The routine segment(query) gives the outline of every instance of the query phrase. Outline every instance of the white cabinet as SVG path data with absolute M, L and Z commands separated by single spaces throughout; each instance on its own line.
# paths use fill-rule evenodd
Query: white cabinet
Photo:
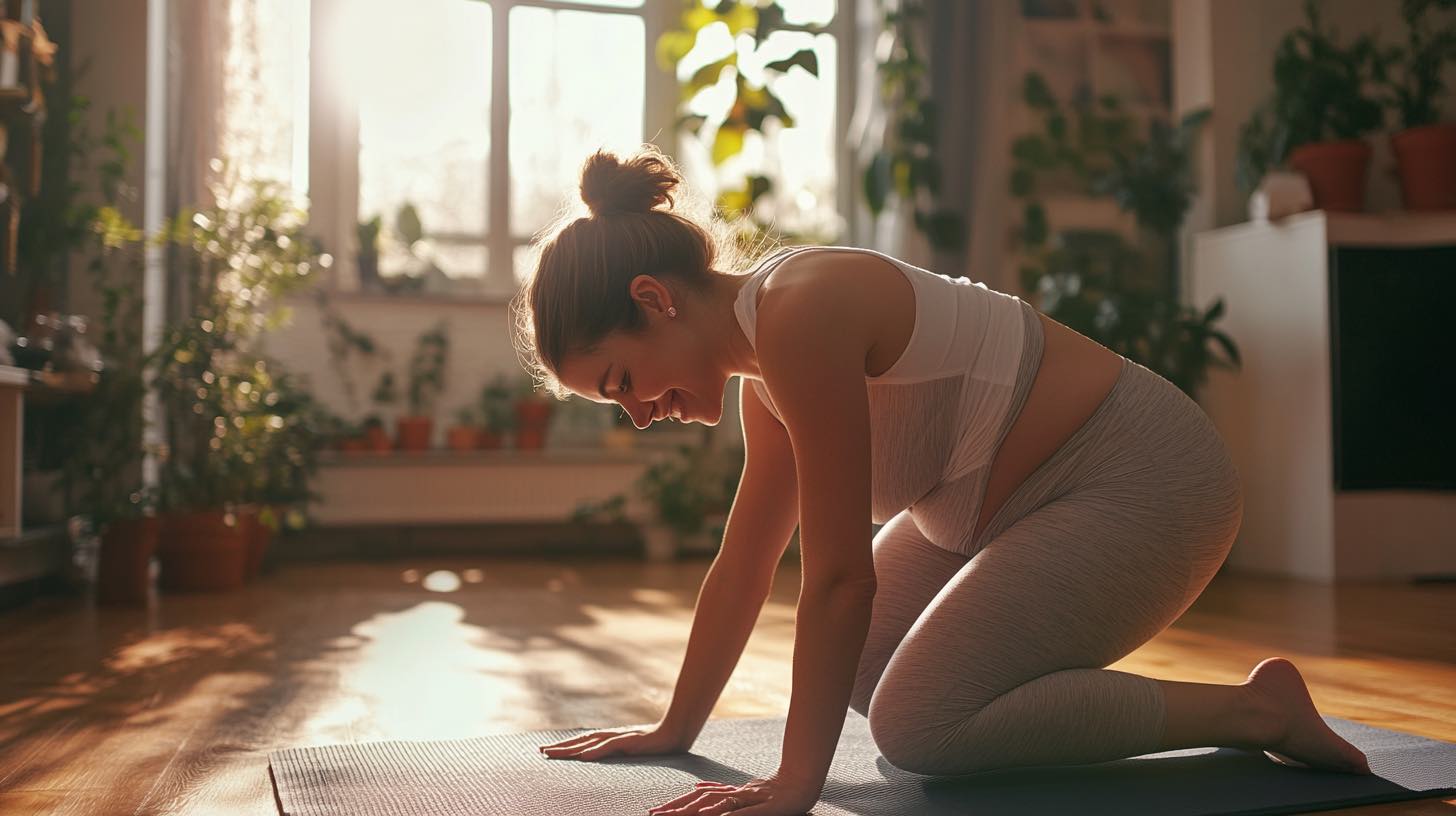
M 1229 444 L 1245 487 L 1245 517 L 1229 562 L 1233 568 L 1326 582 L 1456 575 L 1456 213 L 1421 215 L 1328 214 L 1316 210 L 1273 223 L 1250 223 L 1196 234 L 1193 244 L 1192 301 L 1200 305 L 1222 296 L 1228 305 L 1223 328 L 1237 341 L 1245 362 L 1239 372 L 1214 371 L 1200 400 Z

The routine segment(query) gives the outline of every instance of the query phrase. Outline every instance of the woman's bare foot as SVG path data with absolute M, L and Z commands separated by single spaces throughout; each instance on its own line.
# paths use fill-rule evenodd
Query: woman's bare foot
M 1253 669 L 1245 685 L 1260 697 L 1279 726 L 1270 732 L 1272 738 L 1262 747 L 1275 761 L 1294 766 L 1366 774 L 1371 773 L 1366 757 L 1360 750 L 1337 734 L 1326 725 L 1313 703 L 1306 685 L 1296 667 L 1285 658 L 1275 657 L 1264 660 Z

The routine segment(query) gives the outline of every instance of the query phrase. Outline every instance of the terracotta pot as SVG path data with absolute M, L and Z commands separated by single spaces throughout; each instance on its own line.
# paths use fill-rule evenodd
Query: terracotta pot
M 433 420 L 428 417 L 406 417 L 397 418 L 397 435 L 400 449 L 409 452 L 422 452 L 430 449 L 433 426 Z
M 172 513 L 161 518 L 158 552 L 161 564 L 161 586 L 165 591 L 217 591 L 240 587 L 245 580 L 248 551 L 248 544 L 236 514 L 229 515 L 218 509 L 200 511 Z
M 1290 153 L 1289 164 L 1309 179 L 1316 207 L 1331 211 L 1358 212 L 1363 211 L 1367 180 L 1367 173 L 1372 153 L 1370 145 L 1363 140 L 1353 139 L 1340 141 L 1310 143 L 1297 147 Z
M 516 448 L 522 450 L 539 450 L 544 448 L 547 427 L 554 408 L 551 403 L 539 400 L 523 400 L 516 403 L 515 408 L 517 419 Z
M 450 449 L 456 451 L 473 451 L 479 447 L 479 430 L 472 426 L 454 426 L 447 431 L 447 444 Z
M 499 449 L 502 445 L 502 436 L 497 432 L 487 429 L 482 429 L 478 431 L 477 440 L 479 449 Z
M 246 507 L 238 510 L 239 527 L 247 548 L 247 556 L 245 566 L 245 580 L 252 580 L 260 574 L 262 563 L 271 542 L 274 530 L 263 520 L 264 507 Z
M 369 443 L 366 437 L 351 437 L 340 440 L 339 447 L 340 451 L 345 453 L 356 454 L 366 452 L 370 449 Z
M 1415 211 L 1456 210 L 1456 123 L 1441 123 L 1402 130 L 1390 136 L 1392 150 L 1397 160 L 1405 209 Z
M 370 425 L 365 428 L 365 440 L 367 449 L 376 452 L 388 452 L 394 448 L 393 442 L 382 425 Z
M 107 524 L 102 536 L 97 576 L 97 600 L 102 603 L 145 603 L 149 598 L 151 581 L 151 559 L 156 551 L 158 542 L 159 520 L 155 517 L 138 518 L 113 521 Z

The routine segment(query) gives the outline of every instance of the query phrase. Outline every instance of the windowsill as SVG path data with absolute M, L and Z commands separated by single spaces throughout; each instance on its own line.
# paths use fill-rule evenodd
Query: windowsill
M 426 293 L 410 294 L 395 294 L 380 292 L 347 291 L 329 288 L 324 288 L 325 297 L 332 302 L 345 303 L 366 303 L 395 305 L 450 306 L 483 307 L 505 307 L 518 290 L 455 295 Z
M 542 450 L 488 449 L 469 451 L 442 449 L 415 452 L 397 451 L 375 452 L 371 451 L 357 452 L 325 451 L 320 454 L 320 465 L 324 467 L 411 467 L 451 465 L 481 466 L 614 464 L 636 465 L 672 452 L 673 448 L 653 443 L 627 449 L 589 448 L 549 448 Z

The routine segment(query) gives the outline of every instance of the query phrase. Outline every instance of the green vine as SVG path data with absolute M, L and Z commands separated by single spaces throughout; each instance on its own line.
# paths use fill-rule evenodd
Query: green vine
M 889 44 L 877 58 L 878 73 L 889 120 L 881 145 L 863 170 L 863 193 L 871 213 L 877 217 L 887 207 L 892 193 L 913 206 L 913 225 L 939 250 L 959 250 L 966 242 L 962 213 L 938 204 L 942 172 L 937 152 L 938 105 L 930 98 L 925 79 L 927 66 L 915 42 L 915 27 L 924 17 L 924 0 L 879 0 Z

